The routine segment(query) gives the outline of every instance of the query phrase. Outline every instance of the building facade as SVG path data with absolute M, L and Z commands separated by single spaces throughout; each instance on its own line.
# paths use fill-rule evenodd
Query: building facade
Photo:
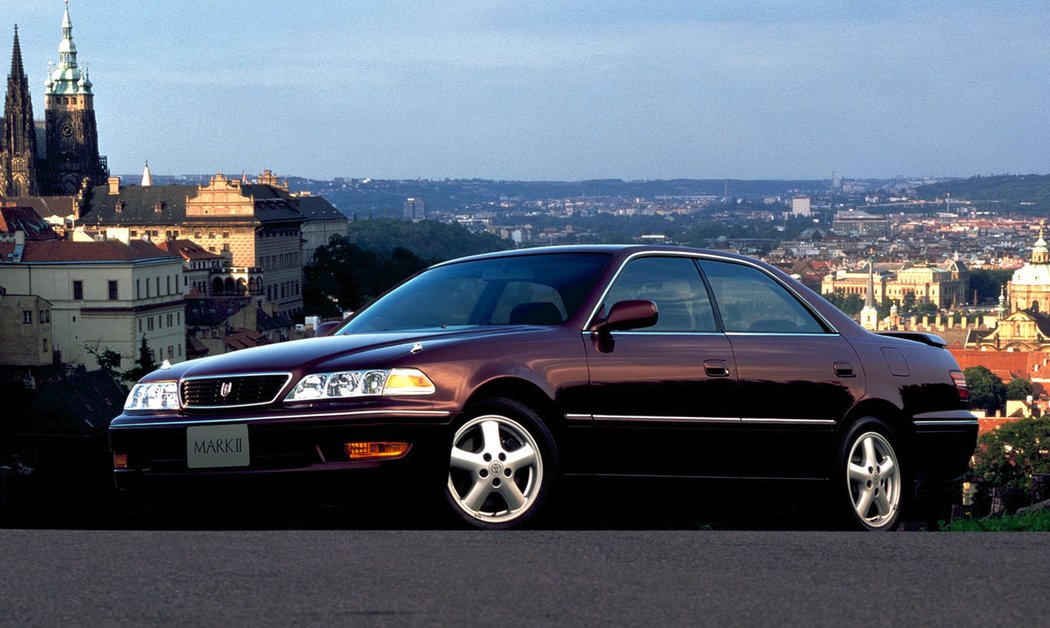
M 49 302 L 55 360 L 92 367 L 97 365 L 93 352 L 111 350 L 119 353 L 126 362 L 121 366 L 128 368 L 135 362 L 143 337 L 157 360 L 169 359 L 173 362 L 185 360 L 185 336 L 184 303 L 180 287 L 182 261 L 143 241 L 80 242 L 65 240 L 0 242 L 0 289 L 9 294 L 34 295 Z
M 346 216 L 325 199 L 321 197 L 301 193 L 295 195 L 298 200 L 298 207 L 305 220 L 301 227 L 303 243 L 303 258 L 304 264 L 312 263 L 316 250 L 320 247 L 328 245 L 333 237 L 338 236 L 346 237 L 348 233 L 349 222 Z
M 939 309 L 947 309 L 964 304 L 969 285 L 969 271 L 962 262 L 950 260 L 939 266 L 928 264 L 907 265 L 899 269 L 876 271 L 874 280 L 870 283 L 867 268 L 854 272 L 842 270 L 826 275 L 821 282 L 821 294 L 857 295 L 866 300 L 870 284 L 874 290 L 873 298 L 876 304 L 882 304 L 886 298 L 900 304 L 913 298 L 915 303 L 932 303 Z
M 1030 261 L 1014 272 L 1011 280 L 1008 284 L 1009 306 L 1011 312 L 1026 311 L 1037 313 L 1050 314 L 1050 253 L 1042 233 L 1034 245 Z
M 299 199 L 292 195 L 271 176 L 260 182 L 251 183 L 217 174 L 204 186 L 185 185 L 123 186 L 118 177 L 110 177 L 107 185 L 93 187 L 80 213 L 82 223 L 88 228 L 103 231 L 110 228 L 127 228 L 131 240 L 144 238 L 158 243 L 168 239 L 188 240 L 209 252 L 226 257 L 221 274 L 210 278 L 208 294 L 215 296 L 256 295 L 265 307 L 280 315 L 297 316 L 302 313 L 302 225 L 306 219 L 298 208 Z
M 51 305 L 47 300 L 35 295 L 19 294 L 7 294 L 0 292 L 0 361 L 0 365 L 31 366 L 43 366 L 52 364 L 54 343 L 53 338 Z

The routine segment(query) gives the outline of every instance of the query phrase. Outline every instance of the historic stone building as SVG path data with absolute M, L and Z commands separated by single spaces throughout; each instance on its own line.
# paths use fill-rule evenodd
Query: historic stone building
M 18 32 L 16 26 L 14 38 L 11 67 L 8 77 L 4 109 L 3 134 L 0 140 L 0 195 L 11 196 L 36 196 L 39 192 L 37 170 L 38 156 L 36 138 L 36 126 L 34 120 L 27 76 L 24 71 Z
M 1029 263 L 1015 271 L 1004 293 L 1000 297 L 1000 319 L 994 329 L 986 331 L 974 331 L 967 340 L 966 347 L 990 351 L 1050 351 L 1050 253 L 1041 231 L 1034 245 Z
M 1025 310 L 1035 313 L 1050 314 L 1050 253 L 1041 231 L 1039 237 L 1033 248 L 1030 261 L 1021 268 L 1015 271 L 1008 285 L 1009 307 L 1012 312 Z
M 940 265 L 924 264 L 907 265 L 892 271 L 877 271 L 873 281 L 869 284 L 867 265 L 860 272 L 850 272 L 843 270 L 825 276 L 821 283 L 821 294 L 854 294 L 866 299 L 869 285 L 873 286 L 875 303 L 880 304 L 886 299 L 902 304 L 910 293 L 917 303 L 932 303 L 939 309 L 947 309 L 965 303 L 969 282 L 969 271 L 962 262 L 949 260 Z
M 6 288 L 0 288 L 0 329 L 0 365 L 35 366 L 44 366 L 53 363 L 52 305 L 47 300 L 35 295 L 6 293 Z
M 24 67 L 17 27 L 15 33 L 12 54 L 11 70 L 8 77 L 4 111 L 3 135 L 0 139 L 0 195 L 9 197 L 48 196 L 74 196 L 90 185 L 104 182 L 108 175 L 106 158 L 99 155 L 97 126 L 95 117 L 92 84 L 86 71 L 80 69 L 77 59 L 77 50 L 72 37 L 72 24 L 67 3 L 63 17 L 58 63 L 49 69 L 45 83 L 44 99 L 43 143 L 38 138 L 39 121 L 34 120 L 28 80 Z
M 167 358 L 174 362 L 186 359 L 184 305 L 181 289 L 182 261 L 146 242 L 47 240 L 28 240 L 19 231 L 14 241 L 0 243 L 0 293 L 41 298 L 51 307 L 34 307 L 33 313 L 45 309 L 45 322 L 50 325 L 53 336 L 52 350 L 66 363 L 96 367 L 92 351 L 111 350 L 121 354 L 125 361 L 120 368 L 128 369 L 137 358 L 140 342 L 144 337 L 157 362 Z M 1 319 L 6 326 L 14 323 L 9 318 Z M 39 338 L 39 347 L 43 353 L 43 339 Z
M 267 171 L 254 184 L 216 174 L 206 185 L 122 185 L 118 177 L 110 177 L 107 185 L 93 187 L 79 213 L 79 222 L 87 228 L 101 232 L 114 227 L 127 228 L 131 239 L 147 239 L 158 243 L 170 238 L 191 241 L 207 251 L 227 258 L 220 271 L 210 276 L 207 294 L 214 296 L 256 295 L 275 315 L 296 316 L 302 312 L 302 225 L 306 219 L 298 209 L 300 200 Z

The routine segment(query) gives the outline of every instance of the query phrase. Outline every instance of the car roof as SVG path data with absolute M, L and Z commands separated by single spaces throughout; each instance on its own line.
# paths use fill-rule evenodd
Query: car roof
M 564 245 L 546 246 L 517 249 L 511 249 L 459 258 L 436 264 L 438 266 L 466 261 L 497 258 L 566 253 L 595 253 L 629 255 L 648 252 L 657 253 L 686 253 L 744 260 L 751 262 L 758 261 L 752 258 L 729 252 L 688 247 L 660 245 L 612 244 L 590 244 L 586 245 Z

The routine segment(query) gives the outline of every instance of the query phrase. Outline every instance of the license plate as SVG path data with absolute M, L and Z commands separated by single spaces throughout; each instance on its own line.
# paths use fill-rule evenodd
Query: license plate
M 246 424 L 235 424 L 233 425 L 203 426 L 191 426 L 187 428 L 187 463 L 189 468 L 243 467 L 249 465 L 249 449 L 248 428 Z

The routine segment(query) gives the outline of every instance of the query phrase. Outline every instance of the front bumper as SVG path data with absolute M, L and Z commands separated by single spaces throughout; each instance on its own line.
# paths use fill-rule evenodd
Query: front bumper
M 452 413 L 447 411 L 378 407 L 347 409 L 310 408 L 218 414 L 164 415 L 123 414 L 112 421 L 109 433 L 111 451 L 126 457 L 126 468 L 114 469 L 114 480 L 118 488 L 132 488 L 145 481 L 250 476 L 292 475 L 417 467 L 447 464 L 449 429 Z M 249 444 L 249 464 L 245 466 L 190 469 L 187 460 L 187 428 L 195 425 L 247 425 Z M 350 460 L 344 449 L 344 443 L 356 441 L 395 441 L 411 443 L 409 450 L 403 457 L 377 460 Z

